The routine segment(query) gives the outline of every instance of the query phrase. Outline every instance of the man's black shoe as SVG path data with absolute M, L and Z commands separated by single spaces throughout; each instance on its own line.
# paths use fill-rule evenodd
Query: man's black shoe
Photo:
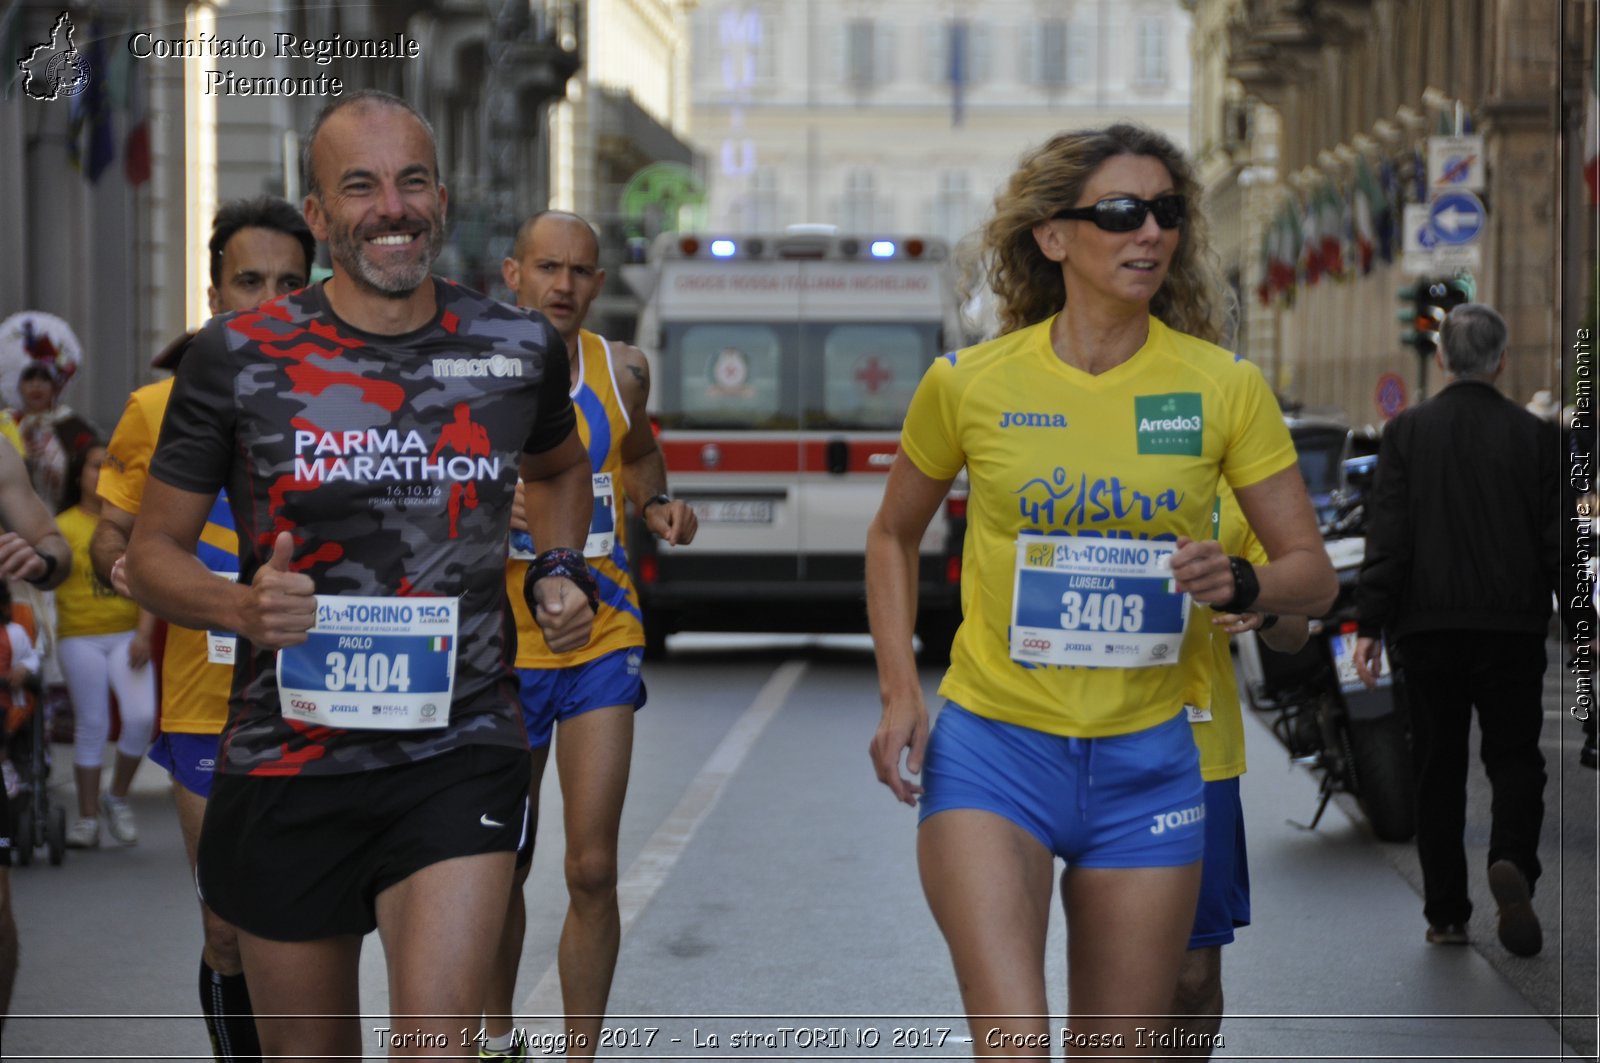
M 1510 860 L 1498 860 L 1488 867 L 1488 878 L 1491 891 L 1499 907 L 1498 935 L 1501 942 L 1512 954 L 1525 957 L 1537 954 L 1542 947 L 1542 930 L 1531 903 L 1531 890 L 1523 872 Z

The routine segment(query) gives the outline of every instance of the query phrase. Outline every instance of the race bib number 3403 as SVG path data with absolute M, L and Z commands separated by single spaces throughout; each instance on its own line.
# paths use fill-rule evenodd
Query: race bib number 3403
M 1018 536 L 1010 646 L 1011 658 L 1020 662 L 1061 665 L 1127 668 L 1177 664 L 1189 610 L 1189 596 L 1175 590 L 1169 563 L 1177 545 L 1168 542 L 1032 535 Z
M 317 595 L 317 619 L 305 643 L 278 651 L 277 676 L 284 717 L 344 729 L 418 730 L 442 727 L 448 724 L 453 686 L 459 602 L 453 598 L 395 598 Z

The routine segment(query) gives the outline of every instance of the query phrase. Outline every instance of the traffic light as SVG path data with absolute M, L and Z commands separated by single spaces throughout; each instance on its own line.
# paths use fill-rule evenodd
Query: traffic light
M 1412 305 L 1409 330 L 1402 335 L 1403 341 L 1412 347 L 1420 357 L 1428 358 L 1437 350 L 1440 329 L 1447 314 L 1455 307 L 1471 300 L 1473 287 L 1469 278 L 1461 277 L 1424 278 L 1409 289 Z

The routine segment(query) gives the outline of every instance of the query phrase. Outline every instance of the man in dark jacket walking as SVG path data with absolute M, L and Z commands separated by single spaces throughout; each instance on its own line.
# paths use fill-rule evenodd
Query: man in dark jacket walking
M 1527 957 L 1540 951 L 1543 935 L 1530 898 L 1541 869 L 1537 854 L 1546 777 L 1540 745 L 1545 642 L 1559 567 L 1559 442 L 1556 430 L 1498 392 L 1493 384 L 1504 365 L 1507 329 L 1498 312 L 1473 302 L 1453 309 L 1443 324 L 1436 362 L 1450 380 L 1438 395 L 1391 420 L 1384 431 L 1369 505 L 1367 541 L 1358 590 L 1357 671 L 1368 686 L 1375 685 L 1385 636 L 1404 675 L 1411 708 L 1417 788 L 1418 840 L 1429 943 L 1466 944 L 1471 906 L 1463 839 L 1471 707 L 1478 709 L 1482 758 L 1493 791 L 1488 880 L 1499 909 L 1498 936 L 1509 952 Z

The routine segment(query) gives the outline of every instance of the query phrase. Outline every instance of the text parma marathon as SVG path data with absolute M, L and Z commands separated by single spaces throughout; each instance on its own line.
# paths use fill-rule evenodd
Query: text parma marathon
M 307 60 L 323 67 L 338 59 L 402 60 L 419 58 L 421 51 L 419 41 L 399 32 L 384 38 L 347 38 L 340 34 L 320 39 L 303 38 L 290 32 L 276 32 L 268 39 L 248 36 L 226 37 L 203 33 L 198 36 L 168 39 L 143 31 L 130 35 L 128 49 L 136 59 L 202 58 Z M 321 71 L 314 76 L 242 76 L 235 70 L 212 69 L 204 71 L 203 90 L 206 94 L 231 95 L 338 96 L 345 87 L 343 80 Z

